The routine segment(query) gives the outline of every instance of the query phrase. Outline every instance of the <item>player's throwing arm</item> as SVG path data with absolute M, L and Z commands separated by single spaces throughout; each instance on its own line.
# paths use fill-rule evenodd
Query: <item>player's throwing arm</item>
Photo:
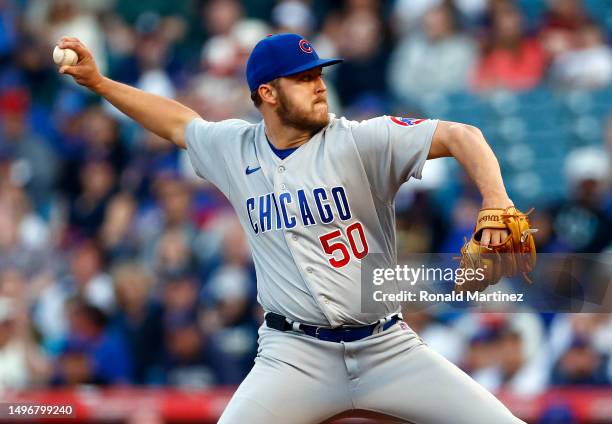
M 161 97 L 115 81 L 103 76 L 99 71 L 92 53 L 77 37 L 63 37 L 58 44 L 59 49 L 69 49 L 75 52 L 78 58 L 76 64 L 70 65 L 60 63 L 59 72 L 73 77 L 77 83 L 89 89 L 93 92 L 103 97 L 124 113 L 150 131 L 163 138 L 173 142 L 179 147 L 186 148 L 184 132 L 186 126 L 192 119 L 200 117 L 195 111 L 173 100 Z

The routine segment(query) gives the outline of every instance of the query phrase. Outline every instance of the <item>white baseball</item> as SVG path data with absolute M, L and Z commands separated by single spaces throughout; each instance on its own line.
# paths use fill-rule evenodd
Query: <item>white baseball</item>
M 56 46 L 53 51 L 53 59 L 56 64 L 60 66 L 72 66 L 77 64 L 78 60 L 78 55 L 74 50 L 70 49 L 62 49 Z

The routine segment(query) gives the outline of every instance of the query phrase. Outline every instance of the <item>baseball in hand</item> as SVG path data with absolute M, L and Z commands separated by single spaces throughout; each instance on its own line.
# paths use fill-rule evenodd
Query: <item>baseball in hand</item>
M 56 64 L 60 66 L 72 66 L 77 64 L 78 60 L 78 56 L 74 50 L 70 49 L 62 49 L 57 46 L 53 49 L 53 59 Z

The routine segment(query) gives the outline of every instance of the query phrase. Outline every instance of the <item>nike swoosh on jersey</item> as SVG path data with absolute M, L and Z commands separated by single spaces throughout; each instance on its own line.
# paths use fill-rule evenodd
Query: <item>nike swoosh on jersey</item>
M 246 175 L 249 175 L 261 169 L 261 166 L 256 168 L 250 168 L 248 165 L 245 171 Z

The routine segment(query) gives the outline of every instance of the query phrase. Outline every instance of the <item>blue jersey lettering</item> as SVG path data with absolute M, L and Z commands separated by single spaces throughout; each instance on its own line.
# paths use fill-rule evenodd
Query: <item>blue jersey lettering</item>
M 322 204 L 322 201 L 327 200 L 327 194 L 324 189 L 319 187 L 313 190 L 313 194 L 322 223 L 326 224 L 332 222 L 334 218 L 331 208 L 328 204 Z
M 262 232 L 270 231 L 271 227 L 271 213 L 272 215 L 271 198 L 270 193 L 259 197 L 259 219 Z M 265 206 L 264 203 L 264 198 L 265 200 Z
M 316 223 L 313 216 L 308 203 L 304 190 L 301 189 L 297 191 L 298 200 L 300 208 L 301 216 L 304 226 L 308 226 L 313 225 Z
M 293 202 L 292 201 L 290 193 L 287 192 L 280 194 L 279 199 L 282 213 L 284 222 L 285 229 L 290 229 L 296 226 L 296 218 L 293 216 L 289 216 L 288 214 L 286 205 Z
M 331 190 L 333 195 L 338 212 L 339 216 L 341 220 L 345 221 L 351 218 L 351 214 L 349 204 L 343 187 L 339 186 L 340 187 L 335 187 Z
M 293 196 L 291 192 L 284 192 L 277 196 L 273 193 L 268 193 L 255 197 L 247 198 L 246 203 L 246 211 L 252 228 L 255 234 L 264 233 L 271 230 L 291 229 L 297 225 L 297 217 L 290 212 L 289 207 L 296 200 L 303 226 L 308 226 L 320 224 L 329 224 L 338 218 L 343 221 L 349 220 L 352 216 L 344 187 L 338 186 L 330 189 L 322 187 L 317 187 L 312 190 L 312 199 L 307 196 L 305 189 L 298 189 Z M 319 221 L 315 220 L 315 214 L 319 216 Z
M 253 198 L 248 198 L 246 202 L 247 212 L 249 219 L 250 222 L 255 234 L 258 234 L 258 228 L 257 223 L 254 223 L 252 219 L 251 213 L 255 208 L 255 199 Z

